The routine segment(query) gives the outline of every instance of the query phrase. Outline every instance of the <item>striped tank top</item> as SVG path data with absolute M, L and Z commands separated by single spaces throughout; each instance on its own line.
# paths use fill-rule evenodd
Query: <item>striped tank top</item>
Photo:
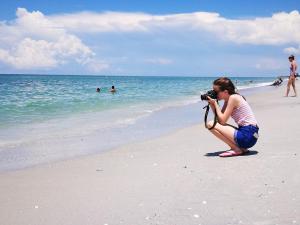
M 239 126 L 256 125 L 257 125 L 257 122 L 251 108 L 250 107 L 247 101 L 244 100 L 242 96 L 240 96 L 241 98 L 241 105 L 234 109 L 231 115 L 237 125 L 238 124 Z

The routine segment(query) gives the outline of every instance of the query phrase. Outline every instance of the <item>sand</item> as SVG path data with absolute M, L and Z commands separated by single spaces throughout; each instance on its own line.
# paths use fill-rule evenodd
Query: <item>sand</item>
M 258 142 L 251 150 L 251 154 L 232 158 L 219 158 L 216 152 L 229 149 L 205 129 L 203 124 L 195 125 L 155 139 L 128 145 L 104 153 L 17 171 L 0 173 L 0 225 L 48 225 L 52 224 L 67 225 L 111 225 L 122 224 L 131 225 L 154 224 L 177 225 L 212 225 L 235 224 L 275 225 L 300 224 L 300 98 L 284 97 L 285 85 L 267 92 L 251 95 L 247 99 L 252 107 L 260 126 L 260 137 Z

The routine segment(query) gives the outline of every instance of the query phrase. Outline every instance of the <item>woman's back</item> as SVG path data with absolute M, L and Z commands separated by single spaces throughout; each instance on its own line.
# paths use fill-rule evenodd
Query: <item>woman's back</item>
M 238 106 L 233 109 L 231 116 L 234 120 L 239 126 L 256 125 L 257 125 L 257 122 L 254 115 L 252 110 L 247 101 L 240 95 L 236 96 L 239 98 L 239 102 Z

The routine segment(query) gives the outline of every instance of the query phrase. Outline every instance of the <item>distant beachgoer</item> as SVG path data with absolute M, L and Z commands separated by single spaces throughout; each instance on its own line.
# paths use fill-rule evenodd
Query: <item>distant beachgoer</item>
M 277 79 L 270 85 L 273 86 L 277 86 L 281 85 L 281 84 L 283 81 L 281 77 Z
M 211 107 L 216 113 L 218 121 L 213 128 L 214 121 L 208 122 L 208 129 L 218 138 L 227 144 L 231 149 L 218 155 L 221 157 L 225 157 L 238 156 L 248 152 L 248 148 L 252 147 L 256 144 L 258 137 L 258 129 L 257 122 L 251 108 L 247 102 L 244 97 L 237 93 L 234 85 L 230 79 L 226 77 L 222 77 L 217 79 L 213 82 L 213 88 L 217 95 L 217 100 L 224 100 L 224 104 L 221 110 L 216 100 L 211 98 L 208 95 L 208 102 Z M 226 123 L 231 115 L 234 120 L 238 126 L 238 128 L 234 128 L 234 127 Z
M 115 93 L 116 91 L 115 87 L 113 85 L 110 90 L 110 92 Z
M 96 92 L 100 92 L 101 90 L 102 89 L 98 88 L 97 87 Z
M 292 85 L 294 92 L 294 97 L 298 96 L 297 95 L 295 84 L 296 77 L 297 63 L 296 63 L 294 55 L 292 55 L 288 57 L 290 63 L 290 74 L 289 79 L 287 85 L 287 89 L 285 97 L 288 97 L 290 89 L 291 84 Z

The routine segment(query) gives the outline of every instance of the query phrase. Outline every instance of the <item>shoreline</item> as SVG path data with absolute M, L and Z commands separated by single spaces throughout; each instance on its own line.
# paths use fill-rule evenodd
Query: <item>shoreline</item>
M 0 189 L 0 223 L 5 225 L 38 224 L 42 225 L 59 224 L 70 225 L 97 224 L 162 224 L 166 225 L 199 224 L 219 225 L 224 224 L 270 225 L 279 224 L 300 224 L 300 174 L 295 172 L 300 170 L 299 138 L 300 132 L 298 115 L 300 111 L 300 98 L 284 98 L 285 84 L 267 93 L 259 93 L 247 97 L 260 126 L 260 138 L 252 150 L 253 154 L 223 159 L 213 153 L 226 150 L 226 146 L 214 138 L 201 124 L 178 130 L 170 134 L 142 142 L 122 146 L 116 149 L 96 155 L 50 164 L 18 171 L 0 173 L 1 182 Z
M 206 103 L 199 98 L 198 102 L 194 99 L 192 103 L 181 105 L 170 106 L 155 111 L 150 115 L 137 119 L 135 123 L 109 129 L 103 128 L 97 123 L 90 124 L 93 119 L 86 116 L 82 120 L 70 118 L 66 124 L 73 124 L 69 129 L 68 133 L 64 134 L 62 139 L 59 128 L 55 128 L 56 120 L 35 126 L 29 128 L 25 126 L 20 129 L 28 135 L 23 137 L 21 141 L 13 148 L 3 147 L 0 163 L 0 172 L 12 171 L 41 166 L 45 164 L 53 163 L 71 159 L 100 154 L 122 146 L 145 141 L 171 134 L 178 130 L 192 126 L 203 122 L 205 111 L 202 109 Z M 246 96 L 269 91 L 273 87 L 263 86 L 241 89 L 240 92 Z M 72 134 L 71 132 L 76 124 L 87 133 L 86 127 L 93 133 L 79 135 L 79 130 Z M 49 129 L 48 134 L 41 130 L 42 133 L 38 135 L 37 143 L 32 142 L 36 139 L 34 134 L 41 128 L 47 125 Z M 89 122 L 82 123 L 85 120 Z M 16 161 L 10 160 L 15 158 Z M 213 115 L 210 112 L 210 117 Z M 12 129 L 11 133 L 14 133 Z

